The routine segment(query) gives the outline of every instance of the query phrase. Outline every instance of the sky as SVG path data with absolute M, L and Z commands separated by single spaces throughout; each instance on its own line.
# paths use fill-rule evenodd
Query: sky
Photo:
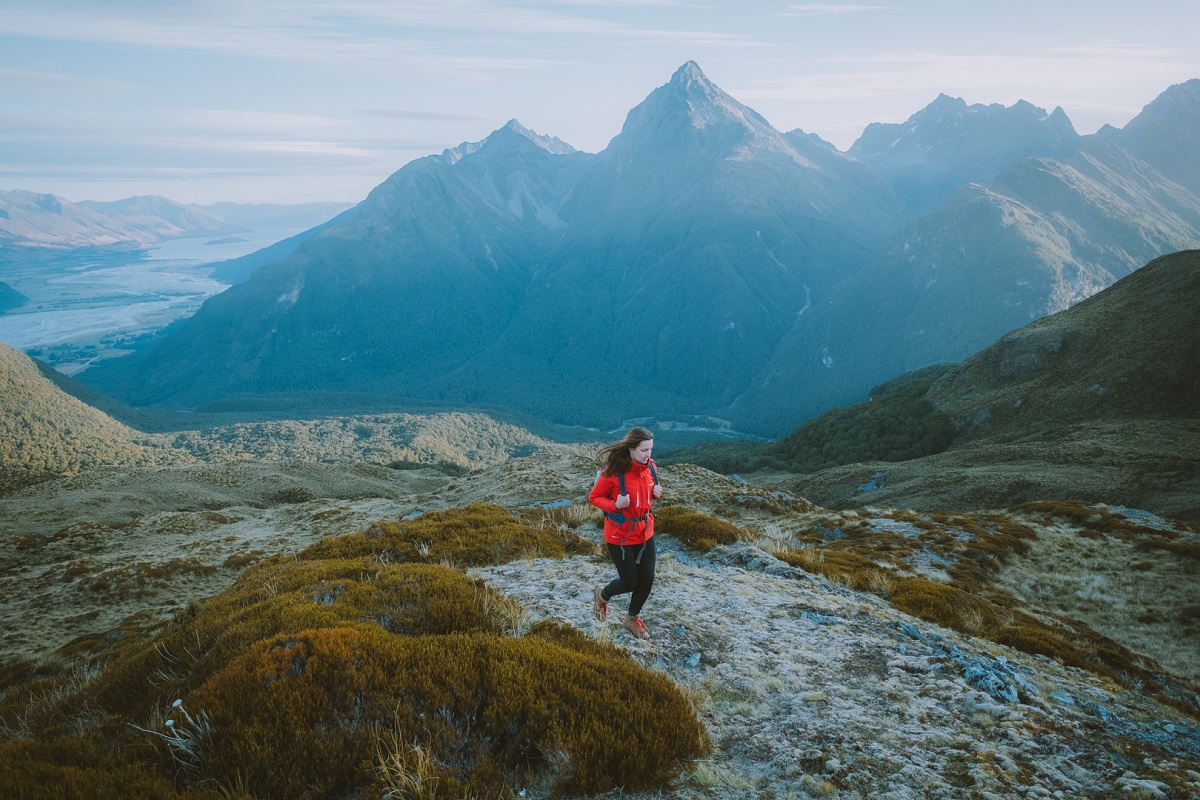
M 1170 85 L 1200 77 L 1200 3 L 1177 0 L 1008 0 L 994 3 L 933 0 L 883 0 L 873 4 L 748 0 L 0 0 L 0 189 L 53 193 L 70 200 L 113 200 L 152 193 L 185 203 L 357 201 L 408 161 L 485 137 L 511 119 L 589 152 L 599 152 L 619 132 L 628 112 L 690 59 L 697 62 L 710 80 L 784 131 L 803 128 L 845 151 L 871 122 L 902 122 L 943 93 L 976 104 L 1030 102 L 1049 111 L 1061 105 L 1080 133 L 1092 133 L 1105 123 L 1121 127 Z

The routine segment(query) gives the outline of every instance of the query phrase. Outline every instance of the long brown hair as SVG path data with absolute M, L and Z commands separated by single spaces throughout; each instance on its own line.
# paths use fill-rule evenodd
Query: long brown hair
M 610 477 L 622 474 L 630 470 L 632 466 L 630 451 L 645 441 L 653 440 L 653 433 L 642 427 L 632 427 L 620 441 L 609 444 L 600 449 L 596 458 L 597 465 L 602 466 L 603 474 Z

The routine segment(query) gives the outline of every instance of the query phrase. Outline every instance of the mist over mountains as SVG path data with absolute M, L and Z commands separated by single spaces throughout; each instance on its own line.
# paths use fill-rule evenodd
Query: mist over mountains
M 1079 137 L 1060 108 L 1049 114 L 1030 105 L 974 106 L 943 96 L 901 125 L 871 125 L 846 154 L 804 131 L 782 132 L 710 82 L 691 61 L 629 113 L 621 133 L 600 153 L 588 154 L 511 122 L 484 140 L 411 162 L 377 187 L 359 207 L 253 265 L 253 274 L 132 356 L 102 363 L 80 377 L 130 404 L 198 408 L 248 395 L 343 391 L 435 402 L 495 404 L 560 422 L 607 425 L 637 416 L 716 415 L 745 430 L 776 435 L 831 407 L 861 400 L 872 386 L 912 368 L 964 358 L 1009 331 L 1084 299 L 1163 253 L 1200 246 L 1199 149 L 1200 79 L 1171 87 L 1125 127 Z

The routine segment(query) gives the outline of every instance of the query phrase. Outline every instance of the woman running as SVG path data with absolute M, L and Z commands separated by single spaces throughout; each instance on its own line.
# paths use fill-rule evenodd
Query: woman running
M 621 623 L 637 638 L 646 639 L 650 636 L 639 615 L 653 585 L 655 569 L 654 519 L 651 510 L 652 502 L 662 496 L 655 464 L 651 458 L 653 435 L 644 428 L 634 427 L 619 441 L 603 447 L 596 458 L 601 469 L 588 501 L 605 513 L 604 536 L 610 556 L 616 567 L 618 577 L 604 587 L 594 587 L 594 614 L 602 621 L 607 618 L 608 602 L 617 595 L 631 593 L 628 614 Z

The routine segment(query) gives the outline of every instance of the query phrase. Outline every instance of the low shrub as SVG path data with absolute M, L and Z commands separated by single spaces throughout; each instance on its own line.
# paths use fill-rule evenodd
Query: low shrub
M 914 577 L 897 579 L 890 598 L 893 607 L 919 618 L 953 629 L 977 635 L 986 630 L 994 630 L 999 623 L 996 614 L 987 602 L 958 588 L 921 578 Z
M 377 628 L 396 634 L 415 635 L 473 632 L 503 633 L 508 627 L 500 616 L 502 595 L 487 585 L 447 566 L 423 564 L 382 565 L 369 559 L 345 559 L 309 562 L 275 557 L 246 570 L 234 585 L 173 623 L 148 645 L 109 668 L 97 683 L 96 698 L 102 707 L 138 718 L 186 693 L 263 638 L 310 629 L 342 627 Z M 153 686 L 145 677 L 154 676 Z
M 663 676 L 641 666 L 628 654 L 556 621 L 529 625 L 519 605 L 486 584 L 436 560 L 468 565 L 594 549 L 566 531 L 534 529 L 498 507 L 478 505 L 399 523 L 382 523 L 363 533 L 324 541 L 296 557 L 273 556 L 247 568 L 229 589 L 203 602 L 191 602 L 160 630 L 120 638 L 105 655 L 112 660 L 101 673 L 73 674 L 62 668 L 39 674 L 26 661 L 13 661 L 0 677 L 21 687 L 0 695 L 0 724 L 22 738 L 0 748 L 0 782 L 6 797 L 110 797 L 200 800 L 253 793 L 260 798 L 400 796 L 506 798 L 525 786 L 557 794 L 665 790 L 678 777 L 683 761 L 704 755 L 711 747 L 687 697 Z
M 127 763 L 114 757 L 93 741 L 76 738 L 61 738 L 48 742 L 12 741 L 0 742 L 0 785 L 7 800 L 44 800 L 51 797 L 57 800 L 219 800 L 223 795 L 211 789 L 193 788 L 178 790 L 152 766 L 141 763 Z
M 571 533 L 559 530 L 533 527 L 499 506 L 477 503 L 465 507 L 427 513 L 411 520 L 376 522 L 362 532 L 321 540 L 300 553 L 300 558 L 352 558 L 371 556 L 385 563 L 398 562 L 446 563 L 460 568 L 500 564 L 519 559 L 542 557 L 562 558 L 570 554 L 590 553 L 594 548 L 589 542 Z
M 654 512 L 655 533 L 667 533 L 698 552 L 706 552 L 718 545 L 731 544 L 748 537 L 747 533 L 737 526 L 712 516 L 681 506 L 666 506 Z
M 394 470 L 405 471 L 428 469 L 432 469 L 451 477 L 462 477 L 468 475 L 472 467 L 445 460 L 440 460 L 436 462 L 423 462 L 401 459 L 388 462 L 387 467 Z
M 686 699 L 670 681 L 627 660 L 561 646 L 542 636 L 515 638 L 480 634 L 398 637 L 379 630 L 335 628 L 284 635 L 261 642 L 185 698 L 189 708 L 204 709 L 213 729 L 203 767 L 205 778 L 228 784 L 239 777 L 262 797 L 343 796 L 379 788 L 384 776 L 373 766 L 382 742 L 404 743 L 427 756 L 424 766 L 429 798 L 502 797 L 535 783 L 560 794 L 598 793 L 622 787 L 627 791 L 651 791 L 670 786 L 684 761 L 704 754 L 710 746 Z

